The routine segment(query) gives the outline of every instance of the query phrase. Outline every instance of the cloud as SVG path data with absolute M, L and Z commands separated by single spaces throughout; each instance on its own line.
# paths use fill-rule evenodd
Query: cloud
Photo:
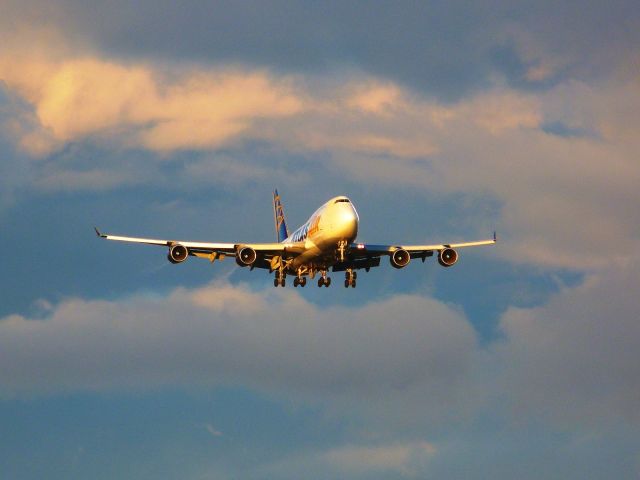
M 333 86 L 308 91 L 306 107 L 296 115 L 273 122 L 261 129 L 259 135 L 273 143 L 283 145 L 291 151 L 325 151 L 338 158 L 335 162 L 362 177 L 383 180 L 387 183 L 398 182 L 424 185 L 425 171 L 404 168 L 419 159 L 429 159 L 442 152 L 443 142 L 449 135 L 458 134 L 461 124 L 482 134 L 493 136 L 521 129 L 536 128 L 542 120 L 536 99 L 497 90 L 487 92 L 452 105 L 445 105 L 379 79 L 355 75 L 339 87 Z M 351 161 L 354 155 L 364 155 L 372 165 L 378 160 L 387 164 L 386 168 L 364 168 L 358 163 Z
M 143 65 L 126 65 L 95 58 L 74 58 L 54 63 L 40 59 L 6 56 L 0 59 L 0 76 L 9 88 L 18 92 L 33 105 L 40 128 L 22 136 L 21 145 L 34 154 L 45 154 L 48 146 L 59 145 L 89 137 L 94 137 L 104 142 L 116 139 L 125 146 L 146 148 L 157 151 L 214 148 L 247 129 L 255 118 L 284 116 L 294 114 L 300 107 L 300 100 L 291 92 L 286 79 L 273 80 L 266 73 L 257 71 L 196 71 L 179 74 L 177 79 L 164 78 L 157 70 Z
M 323 456 L 326 463 L 344 472 L 351 473 L 364 473 L 372 471 L 395 471 L 407 476 L 415 476 L 420 471 L 424 470 L 426 462 L 433 456 L 437 454 L 437 449 L 432 443 L 421 441 L 408 443 L 378 446 L 369 446 L 349 445 L 326 452 Z
M 250 474 L 249 478 L 262 478 L 265 474 L 272 478 L 321 478 L 417 478 L 430 471 L 431 462 L 440 454 L 436 444 L 422 440 L 410 440 L 411 441 L 380 442 L 373 444 L 365 442 L 344 444 L 336 447 L 320 448 L 292 455 L 266 465 L 261 465 L 255 476 Z
M 73 56 L 51 61 L 44 55 L 26 55 L 11 53 L 0 56 L 0 77 L 11 91 L 18 93 L 33 107 L 32 120 L 13 130 L 23 148 L 35 156 L 44 155 L 71 142 L 86 140 L 99 143 L 114 142 L 120 147 L 140 147 L 160 152 L 184 149 L 209 150 L 250 139 L 265 139 L 295 150 L 342 150 L 407 157 L 429 156 L 438 150 L 434 137 L 453 119 L 469 116 L 477 126 L 491 133 L 539 125 L 540 117 L 533 102 L 513 94 L 493 92 L 449 108 L 432 101 L 425 101 L 394 84 L 366 77 L 350 79 L 344 86 L 313 90 L 293 78 L 273 75 L 266 71 L 228 68 L 163 68 L 142 63 L 130 64 L 89 56 Z
M 496 360 L 504 365 L 506 373 L 505 391 L 509 392 L 516 414 L 533 411 L 543 417 L 551 417 L 556 424 L 574 423 L 585 424 L 596 423 L 605 416 L 611 416 L 640 425 L 640 412 L 637 407 L 640 395 L 640 326 L 637 313 L 640 307 L 635 287 L 640 281 L 640 264 L 637 258 L 632 261 L 613 265 L 605 271 L 590 277 L 579 287 L 563 289 L 545 305 L 529 309 L 510 308 L 500 322 L 507 341 L 495 346 Z
M 223 436 L 223 433 L 215 428 L 213 425 L 209 424 L 205 424 L 204 426 L 207 432 L 213 437 L 219 437 Z
M 293 7 L 272 1 L 250 7 L 235 2 L 190 0 L 179 10 L 170 2 L 144 0 L 132 5 L 126 2 L 90 3 L 73 0 L 44 1 L 40 0 L 4 0 L 2 30 L 6 31 L 20 24 L 49 25 L 65 32 L 74 42 L 119 57 L 152 57 L 170 61 L 180 60 L 259 65 L 298 75 L 335 70 L 349 65 L 369 74 L 391 78 L 394 82 L 442 99 L 457 100 L 484 88 L 498 76 L 521 88 L 531 87 L 531 82 L 548 86 L 558 79 L 575 78 L 585 81 L 605 76 L 622 66 L 632 64 L 637 53 L 638 35 L 638 15 L 633 2 L 624 0 L 603 4 L 598 1 L 553 3 L 506 2 L 498 0 L 471 5 L 466 2 L 405 5 L 400 9 L 393 5 L 379 5 L 367 12 L 354 3 L 330 2 L 323 6 L 307 1 Z M 516 68 L 501 68 L 500 62 L 492 62 L 496 49 L 510 50 Z M 597 31 L 605 33 L 596 40 L 593 33 Z
M 194 290 L 176 289 L 166 298 L 135 297 L 123 302 L 69 300 L 60 304 L 42 321 L 12 315 L 1 322 L 0 383 L 5 394 L 83 389 L 152 387 L 166 385 L 197 385 L 242 384 L 254 387 L 323 395 L 360 395 L 383 396 L 389 390 L 401 390 L 420 385 L 439 392 L 431 400 L 439 403 L 446 392 L 453 392 L 457 381 L 468 373 L 476 339 L 472 328 L 458 312 L 436 301 L 413 296 L 401 296 L 356 308 L 336 307 L 320 310 L 293 293 L 252 292 L 245 288 L 225 285 L 212 285 Z
M 47 309 L 38 320 L 15 315 L 0 320 L 0 383 L 3 395 L 44 394 L 53 392 L 101 389 L 143 389 L 177 385 L 237 385 L 320 403 L 338 416 L 349 410 L 369 418 L 369 425 L 394 425 L 406 432 L 420 431 L 418 425 L 465 421 L 492 405 L 507 406 L 517 419 L 543 418 L 555 425 L 596 426 L 621 419 L 640 425 L 636 406 L 639 393 L 640 335 L 636 313 L 640 307 L 632 287 L 640 282 L 640 262 L 618 264 L 575 287 L 567 287 L 541 307 L 509 309 L 500 319 L 504 337 L 484 347 L 479 346 L 472 327 L 455 307 L 415 295 L 401 295 L 355 307 L 317 308 L 292 291 L 252 291 L 243 286 L 214 284 L 192 289 L 177 288 L 164 297 L 137 295 L 121 301 L 92 301 L 71 298 Z

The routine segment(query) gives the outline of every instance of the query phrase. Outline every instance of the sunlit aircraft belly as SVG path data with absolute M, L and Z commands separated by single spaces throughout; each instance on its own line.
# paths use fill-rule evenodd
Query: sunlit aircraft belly
M 305 225 L 309 225 L 305 240 L 293 243 L 290 250 L 301 252 L 298 256 L 294 258 L 290 268 L 297 269 L 302 266 L 315 263 L 332 263 L 335 256 L 335 251 L 340 241 L 350 243 L 356 239 L 358 224 L 358 217 L 357 213 L 351 204 L 339 203 L 340 204 L 328 205 L 318 211 Z

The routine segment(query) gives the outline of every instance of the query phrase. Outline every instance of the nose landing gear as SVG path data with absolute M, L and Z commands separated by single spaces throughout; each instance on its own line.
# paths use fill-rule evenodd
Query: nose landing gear
M 338 258 L 340 262 L 344 262 L 346 258 L 345 254 L 346 254 L 347 241 L 346 240 L 342 240 L 338 242 L 338 249 L 337 247 Z

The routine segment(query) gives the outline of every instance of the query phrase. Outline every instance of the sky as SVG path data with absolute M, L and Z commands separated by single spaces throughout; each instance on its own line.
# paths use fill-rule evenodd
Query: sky
M 326 2 L 0 0 L 0 240 L 4 248 L 0 277 L 0 477 L 20 479 L 298 479 L 637 479 L 640 475 L 640 169 L 640 11 L 632 1 Z M 458 265 L 445 270 L 431 258 L 398 271 L 386 263 L 358 277 L 358 288 L 274 288 L 268 273 L 241 269 L 232 262 L 168 264 L 165 249 L 98 241 L 93 226 L 113 234 L 219 242 L 269 242 L 274 240 L 271 193 L 280 190 L 289 226 L 297 226 L 332 195 L 348 195 L 360 213 L 359 241 L 412 244 L 482 240 L 498 230 L 497 246 L 463 250 Z

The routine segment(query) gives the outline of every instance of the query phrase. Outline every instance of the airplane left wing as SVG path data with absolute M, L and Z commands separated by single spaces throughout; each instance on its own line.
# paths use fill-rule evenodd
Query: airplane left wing
M 207 259 L 213 263 L 216 259 L 222 260 L 227 256 L 233 256 L 240 265 L 261 268 L 272 268 L 274 257 L 287 257 L 295 256 L 295 252 L 286 250 L 292 245 L 280 243 L 217 243 L 156 239 L 122 236 L 105 234 L 94 228 L 99 237 L 108 240 L 169 247 L 168 258 L 172 263 L 182 263 L 189 255 Z

